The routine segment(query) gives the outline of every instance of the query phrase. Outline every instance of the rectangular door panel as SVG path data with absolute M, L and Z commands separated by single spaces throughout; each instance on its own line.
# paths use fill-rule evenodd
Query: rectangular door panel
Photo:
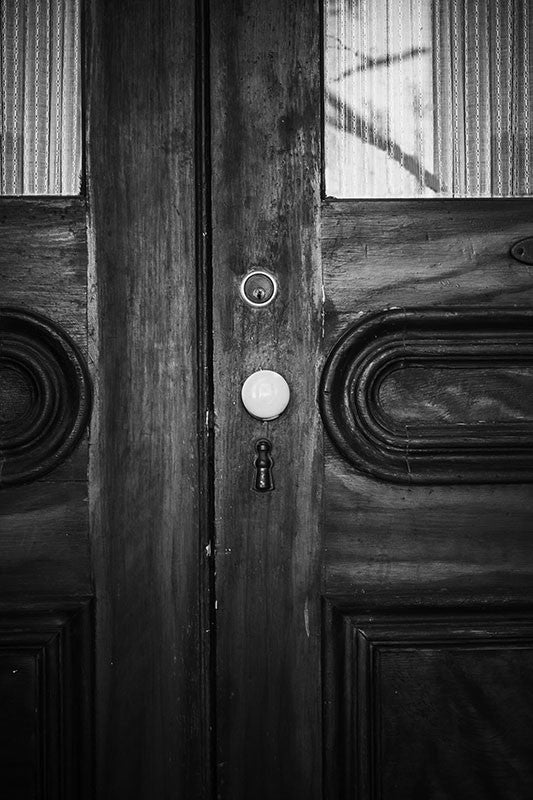
M 328 793 L 330 797 L 393 800 L 400 798 L 454 798 L 466 795 L 481 800 L 491 797 L 529 798 L 532 779 L 531 740 L 526 732 L 531 728 L 533 700 L 530 677 L 533 655 L 532 622 L 517 615 L 499 616 L 489 612 L 475 617 L 460 611 L 453 615 L 419 614 L 382 614 L 371 617 L 341 612 L 329 605 L 324 612 L 328 620 L 326 690 L 329 728 L 327 732 Z
M 92 646 L 91 602 L 70 602 L 66 601 L 45 604 L 33 601 L 24 611 L 21 603 L 10 608 L 3 603 L 0 612 L 0 701 L 3 711 L 0 729 L 2 786 L 7 796 L 16 800 L 32 798 L 76 798 L 88 800 L 93 797 L 92 726 L 92 671 L 90 667 Z

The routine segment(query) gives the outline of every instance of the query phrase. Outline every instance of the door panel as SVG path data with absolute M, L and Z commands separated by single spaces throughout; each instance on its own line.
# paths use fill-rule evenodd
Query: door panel
M 324 201 L 319 209 L 306 181 L 317 157 L 310 144 L 319 124 L 314 103 L 319 11 L 312 2 L 281 9 L 276 2 L 251 4 L 241 14 L 230 4 L 213 14 L 213 201 L 216 508 L 217 675 L 220 797 L 432 798 L 529 796 L 532 786 L 529 731 L 533 709 L 530 691 L 532 574 L 531 520 L 531 315 L 532 269 L 509 256 L 514 243 L 533 234 L 530 200 Z M 319 786 L 310 753 L 316 753 L 316 672 L 298 628 L 303 598 L 299 576 L 306 580 L 301 522 L 311 525 L 316 486 L 322 487 L 322 566 L 321 603 L 324 784 Z M 279 369 L 296 391 L 287 412 L 277 420 L 262 424 L 246 415 L 237 396 L 243 379 L 257 368 Z M 280 296 L 264 310 L 246 308 L 237 294 L 241 278 L 252 268 L 268 269 L 280 277 Z M 262 496 L 252 492 L 254 441 L 262 435 L 272 440 L 275 490 Z M 313 314 L 319 262 L 301 247 L 320 216 L 324 317 Z M 304 403 L 319 401 L 323 411 L 324 455 L 316 445 L 313 410 Z M 317 457 L 312 471 L 291 469 L 310 446 Z M 335 363 L 328 355 L 352 331 L 351 345 Z M 311 637 L 319 635 L 310 588 L 308 621 Z M 314 527 L 307 534 L 307 559 L 314 559 Z M 334 375 L 311 388 L 326 363 Z M 294 679 L 306 680 L 296 708 Z M 318 331 L 320 347 L 308 349 Z
M 0 725 L 14 796 L 90 797 L 94 719 L 95 797 L 218 797 L 222 800 L 377 798 L 525 798 L 531 796 L 531 630 L 532 586 L 530 428 L 532 267 L 508 256 L 513 243 L 532 235 L 531 200 L 320 201 L 320 13 L 317 0 L 209 4 L 92 0 L 87 5 L 87 199 L 11 200 L 1 204 L 5 245 L 0 263 L 5 302 L 35 308 L 60 322 L 89 357 L 96 378 L 88 486 L 85 442 L 56 470 L 33 484 L 1 490 L 0 696 L 14 735 Z M 238 399 L 243 380 L 257 369 L 281 371 L 291 386 L 291 401 L 283 416 L 265 423 L 249 416 Z M 328 402 L 333 417 L 343 405 L 349 411 L 345 449 L 337 446 L 319 380 L 330 353 L 350 330 L 355 342 Z M 265 309 L 246 305 L 239 290 L 243 276 L 257 268 L 274 274 L 280 293 Z M 273 491 L 255 491 L 257 442 L 262 437 L 271 442 Z M 85 318 L 85 269 L 89 276 L 88 327 Z M 85 201 L 88 208 L 88 255 L 85 237 Z
M 365 602 L 368 591 L 424 602 L 422 587 L 433 587 L 444 602 L 476 600 L 472 588 L 505 598 L 527 596 L 532 567 L 529 534 L 532 493 L 531 484 L 490 486 L 491 474 L 503 484 L 519 481 L 524 458 L 528 460 L 528 448 L 520 449 L 529 429 L 527 406 L 512 407 L 500 382 L 499 433 L 507 437 L 514 424 L 518 454 L 495 440 L 494 425 L 470 424 L 471 460 L 461 465 L 453 456 L 453 441 L 462 438 L 463 424 L 453 437 L 448 427 L 436 427 L 442 438 L 441 457 L 432 468 L 446 485 L 416 488 L 408 483 L 434 483 L 431 470 L 408 479 L 409 462 L 408 441 L 410 431 L 425 422 L 412 420 L 397 433 L 398 455 L 406 461 L 397 474 L 406 487 L 375 480 L 352 466 L 328 443 L 325 505 L 326 593 L 352 595 Z M 331 203 L 323 207 L 322 232 L 324 277 L 326 292 L 325 346 L 330 350 L 343 332 L 373 315 L 388 308 L 413 308 L 413 328 L 416 324 L 416 309 L 454 308 L 457 318 L 447 332 L 464 346 L 472 342 L 472 335 L 463 325 L 473 307 L 481 317 L 469 327 L 476 336 L 485 328 L 492 353 L 471 353 L 468 371 L 471 375 L 490 359 L 509 368 L 519 351 L 525 367 L 530 364 L 530 325 L 525 317 L 522 329 L 511 336 L 513 313 L 527 313 L 533 292 L 533 268 L 516 262 L 509 254 L 512 243 L 531 232 L 529 201 L 498 200 L 478 202 L 456 200 L 421 203 Z M 459 425 L 468 416 L 469 396 L 458 394 L 454 371 L 449 369 L 447 382 L 438 385 L 441 395 L 446 391 L 457 400 L 446 421 Z M 391 333 L 398 364 L 409 355 L 404 325 Z M 530 395 L 531 372 L 526 370 L 517 375 L 512 394 Z M 440 347 L 418 370 L 431 382 L 431 372 Z M 486 397 L 488 384 L 482 370 L 472 391 Z M 497 328 L 511 339 L 504 355 L 498 348 Z M 482 481 L 489 486 L 470 485 Z M 442 464 L 448 458 L 448 471 Z
M 326 369 L 320 392 L 326 434 L 323 524 L 327 699 L 326 729 L 328 797 L 451 798 L 466 792 L 470 797 L 528 798 L 532 788 L 530 731 L 533 709 L 529 676 L 533 558 L 531 531 L 533 492 L 531 484 L 531 330 L 532 270 L 509 255 L 514 242 L 533 233 L 530 200 L 417 202 L 328 202 L 323 205 L 322 247 L 326 304 L 325 347 L 339 351 Z M 403 390 L 384 401 L 383 389 L 392 377 Z M 426 394 L 426 407 L 420 397 L 420 385 Z
M 0 703 L 4 711 L 0 727 L 2 788 L 12 798 L 91 798 L 93 785 L 92 762 L 92 588 L 88 530 L 87 434 L 70 455 L 38 480 L 22 485 L 2 485 L 0 492 L 0 644 L 1 662 Z M 44 315 L 65 332 L 75 344 L 84 360 L 87 356 L 86 305 L 87 262 L 86 213 L 82 198 L 1 198 L 0 203 L 0 276 L 2 305 Z M 28 433 L 26 449 L 34 454 L 26 462 L 38 470 L 41 457 L 54 452 L 54 433 L 68 416 L 70 402 L 75 403 L 76 381 L 61 372 L 61 362 L 42 354 L 43 332 L 30 328 L 13 328 L 13 318 L 4 309 L 0 314 L 2 389 L 1 439 L 7 444 L 2 482 L 12 477 L 9 443 L 17 430 Z M 50 390 L 48 416 L 30 421 Z M 53 407 L 59 399 L 64 404 L 60 417 Z
M 27 592 L 19 594 L 27 600 L 12 601 L 10 608 L 3 599 L 0 620 L 0 694 L 3 711 L 0 738 L 2 749 L 2 780 L 7 796 L 19 800 L 34 798 L 78 798 L 88 800 L 93 797 L 94 777 L 93 773 L 92 674 L 92 610 L 90 601 L 49 600 L 44 603 Z
M 8 798 L 59 800 L 208 796 L 210 779 L 210 607 L 207 600 L 211 567 L 205 551 L 211 537 L 206 446 L 204 374 L 208 368 L 204 243 L 200 226 L 204 174 L 200 90 L 202 23 L 199 5 L 191 2 L 114 3 L 84 2 L 86 195 L 78 198 L 12 198 L 0 200 L 0 257 L 1 303 L 44 312 L 73 338 L 90 364 L 95 390 L 89 442 L 83 441 L 66 461 L 37 482 L 0 490 L 0 702 L 5 713 L 0 723 L 2 792 Z M 19 373 L 13 375 L 2 348 L 2 423 L 25 416 L 31 391 Z M 29 29 L 18 31 L 30 40 L 35 13 L 43 24 L 50 3 L 15 3 Z M 27 139 L 33 157 L 35 131 L 31 127 Z M 30 89 L 45 78 L 43 68 Z M 16 127 L 9 114 L 5 128 Z M 33 119 L 33 105 L 23 120 Z M 80 3 L 67 3 L 69 13 Z
M 87 508 L 87 440 L 83 439 L 66 461 L 35 483 L 1 488 L 0 542 L 2 594 L 10 596 L 18 592 L 50 593 L 51 587 L 67 596 L 88 596 L 91 592 Z M 84 202 L 80 199 L 53 199 L 5 198 L 0 201 L 0 279 L 2 290 L 2 305 L 22 307 L 44 314 L 63 327 L 85 357 L 87 352 L 86 313 L 87 249 Z M 8 434 L 9 422 L 5 423 L 4 435 Z
M 500 615 L 489 611 L 476 617 L 463 611 L 455 615 L 417 612 L 406 614 L 352 615 L 328 606 L 325 613 L 329 630 L 326 664 L 326 797 L 448 798 L 457 797 L 529 797 L 532 779 L 530 730 L 532 701 L 530 673 L 532 662 L 531 620 L 515 614 Z

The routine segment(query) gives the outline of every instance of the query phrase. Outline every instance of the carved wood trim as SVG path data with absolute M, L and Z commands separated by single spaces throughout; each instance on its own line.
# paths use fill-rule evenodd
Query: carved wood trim
M 327 431 L 344 458 L 360 470 L 381 479 L 401 483 L 435 484 L 440 483 L 495 483 L 528 482 L 533 481 L 533 424 L 527 421 L 505 420 L 495 423 L 404 426 L 396 424 L 381 408 L 378 395 L 380 383 L 400 365 L 414 365 L 429 369 L 440 367 L 465 367 L 474 370 L 522 365 L 533 366 L 533 311 L 528 309 L 503 308 L 487 310 L 443 308 L 425 309 L 391 309 L 371 314 L 346 332 L 329 355 L 323 372 L 319 396 L 322 416 Z
M 384 683 L 382 672 L 382 657 L 403 657 L 431 650 L 438 658 L 446 658 L 449 652 L 480 653 L 488 651 L 511 655 L 515 651 L 533 650 L 533 619 L 525 615 L 466 613 L 459 611 L 442 614 L 421 613 L 372 616 L 347 613 L 326 599 L 323 609 L 323 647 L 325 729 L 325 799 L 338 800 L 356 797 L 360 800 L 375 800 L 390 796 L 381 785 L 386 766 L 382 749 L 389 711 L 383 704 L 384 690 L 392 691 Z M 407 693 L 417 694 L 416 672 L 412 672 L 413 685 L 404 687 Z M 436 685 L 436 692 L 453 692 L 453 687 Z M 435 731 L 435 745 L 439 746 L 439 733 Z M 475 695 L 475 681 L 472 675 L 473 686 Z
M 28 407 L 9 419 L 0 418 L 0 487 L 18 485 L 36 480 L 57 467 L 74 449 L 85 431 L 90 416 L 91 402 L 91 384 L 85 360 L 76 345 L 64 329 L 45 316 L 27 309 L 3 306 L 0 310 L 0 367 L 13 373 L 26 386 L 29 397 Z
M 20 764 L 25 765 L 33 773 L 30 781 L 38 797 L 48 797 L 60 800 L 89 800 L 92 796 L 92 664 L 91 601 L 80 600 L 68 603 L 28 605 L 22 610 L 18 607 L 0 606 L 0 655 L 2 665 L 13 681 L 24 680 L 35 687 L 34 741 L 18 729 L 24 722 L 24 709 L 18 709 L 12 696 L 18 697 L 13 684 L 2 680 L 0 689 L 8 694 L 0 698 L 4 712 L 0 726 L 0 735 L 27 743 L 30 752 L 16 752 L 16 764 L 12 763 L 10 750 L 0 752 L 0 766 L 3 790 L 11 797 L 19 797 L 21 788 Z

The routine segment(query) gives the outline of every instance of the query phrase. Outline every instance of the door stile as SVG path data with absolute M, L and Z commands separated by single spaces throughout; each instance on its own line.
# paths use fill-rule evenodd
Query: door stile
M 318 380 L 322 301 L 318 229 L 320 198 L 320 18 L 318 2 L 253 2 L 244 5 L 227 1 L 211 5 L 213 273 L 214 341 L 217 652 L 217 762 L 219 798 L 235 800 L 282 798 L 317 800 L 321 795 L 321 700 L 320 679 L 319 518 L 321 455 L 321 434 L 316 399 Z M 283 374 L 291 388 L 290 407 L 280 418 L 265 424 L 249 416 L 240 402 L 241 384 L 258 369 L 271 369 Z M 268 270 L 279 280 L 279 294 L 267 308 L 248 307 L 238 293 L 243 275 L 254 269 Z M 253 490 L 256 443 L 265 437 L 272 445 L 274 491 L 260 493 Z
M 205 143 L 198 129 L 203 123 L 201 66 L 204 53 L 198 5 L 187 0 L 114 3 L 110 0 L 91 0 L 87 7 L 88 54 L 87 139 L 92 334 L 96 390 L 91 442 L 90 493 L 92 552 L 96 600 L 96 722 L 97 798 L 206 798 L 209 786 L 209 689 L 206 684 L 209 655 L 209 565 L 205 555 L 209 539 L 209 446 L 206 442 L 205 407 L 209 393 L 209 325 L 206 321 L 205 251 L 199 246 L 204 230 L 205 175 L 202 163 Z

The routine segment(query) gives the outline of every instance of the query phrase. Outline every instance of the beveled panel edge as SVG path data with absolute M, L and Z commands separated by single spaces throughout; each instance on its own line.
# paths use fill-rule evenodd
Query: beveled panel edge
M 30 601 L 22 604 L 9 600 L 0 600 L 0 650 L 5 654 L 23 651 L 39 659 L 41 671 L 39 705 L 41 709 L 40 732 L 42 739 L 39 745 L 43 758 L 39 777 L 42 795 L 60 800 L 93 800 L 92 694 L 93 690 L 93 659 L 92 628 L 93 602 L 91 598 Z M 8 785 L 9 776 L 4 776 L 4 787 Z
M 322 608 L 322 643 L 324 730 L 324 800 L 351 800 L 355 796 L 360 800 L 376 800 L 381 797 L 380 783 L 381 765 L 379 761 L 379 654 L 382 649 L 410 650 L 430 646 L 446 648 L 484 649 L 533 648 L 533 615 L 531 611 L 512 611 L 448 609 L 445 613 L 433 610 L 394 611 L 372 614 L 337 604 L 336 600 L 324 597 Z
M 510 307 L 487 309 L 466 307 L 434 308 L 391 308 L 370 313 L 349 329 L 337 342 L 326 360 L 319 391 L 319 402 L 323 421 L 330 437 L 343 457 L 356 468 L 379 479 L 408 484 L 499 483 L 521 483 L 533 481 L 533 425 L 526 423 L 507 423 L 472 426 L 425 426 L 425 436 L 401 435 L 397 427 L 389 427 L 379 409 L 376 386 L 398 362 L 424 350 L 424 365 L 430 368 L 467 360 L 472 368 L 533 363 L 533 309 Z

